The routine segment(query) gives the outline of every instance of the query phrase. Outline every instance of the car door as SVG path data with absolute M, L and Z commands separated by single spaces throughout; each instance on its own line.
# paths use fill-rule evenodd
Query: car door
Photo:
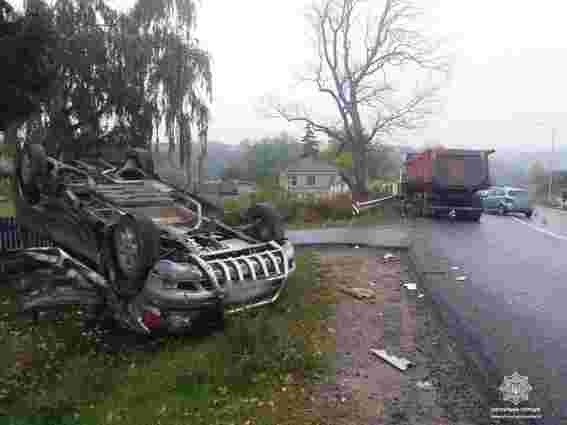
M 492 198 L 492 208 L 497 209 L 500 205 L 504 204 L 504 202 L 506 195 L 506 191 L 503 189 L 494 189 L 494 194 Z
M 494 209 L 494 190 L 488 190 L 485 197 L 483 197 L 482 202 L 483 208 L 487 210 Z

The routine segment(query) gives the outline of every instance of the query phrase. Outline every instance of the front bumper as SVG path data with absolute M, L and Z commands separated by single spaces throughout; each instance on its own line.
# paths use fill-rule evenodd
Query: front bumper
M 41 291 L 24 291 L 20 306 L 22 310 L 40 310 L 47 307 L 83 301 L 87 304 L 106 304 L 113 312 L 115 318 L 129 329 L 142 333 L 166 332 L 171 333 L 184 333 L 192 329 L 195 321 L 205 313 L 220 312 L 231 314 L 273 303 L 278 299 L 285 286 L 288 276 L 296 269 L 293 246 L 287 241 L 281 244 L 273 242 L 251 246 L 241 250 L 233 250 L 199 257 L 193 256 L 193 266 L 201 270 L 200 281 L 186 281 L 188 268 L 181 264 L 172 263 L 169 275 L 155 273 L 157 266 L 150 273 L 142 291 L 131 300 L 120 300 L 110 283 L 98 273 L 58 248 L 34 248 L 14 253 L 17 258 L 30 257 L 62 272 L 69 280 L 69 286 L 53 288 L 47 283 Z M 25 286 L 30 286 L 34 278 L 30 275 L 30 282 Z
M 476 207 L 454 206 L 449 206 L 445 205 L 441 206 L 436 205 L 430 207 L 435 213 L 442 214 L 450 214 L 453 210 L 456 213 L 476 213 L 480 214 L 484 211 L 482 207 Z
M 132 301 L 132 312 L 143 321 L 144 315 L 152 315 L 156 319 L 152 324 L 157 331 L 165 329 L 169 332 L 181 332 L 192 327 L 192 324 L 201 313 L 216 310 L 231 314 L 262 306 L 276 302 L 285 286 L 288 276 L 296 269 L 293 247 L 288 240 L 281 244 L 271 242 L 257 245 L 238 250 L 198 257 L 192 255 L 190 264 L 163 263 L 157 264 L 151 272 L 142 291 Z

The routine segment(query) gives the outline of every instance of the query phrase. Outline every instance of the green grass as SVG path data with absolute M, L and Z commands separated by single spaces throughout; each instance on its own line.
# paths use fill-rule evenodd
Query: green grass
M 15 214 L 15 209 L 13 203 L 13 186 L 12 182 L 10 178 L 0 178 L 0 218 L 9 217 L 13 217 Z
M 12 201 L 4 201 L 0 200 L 0 218 L 13 217 L 15 216 L 15 208 Z
M 61 320 L 50 321 L 45 318 L 38 323 L 16 320 L 12 291 L 5 287 L 0 290 L 0 424 L 133 424 L 242 424 L 252 418 L 254 424 L 273 424 L 278 414 L 257 416 L 259 405 L 277 400 L 276 389 L 285 384 L 291 375 L 307 383 L 328 371 L 328 360 L 311 343 L 319 324 L 330 315 L 332 308 L 329 302 L 305 302 L 320 289 L 318 281 L 317 258 L 312 252 L 298 256 L 298 266 L 279 302 L 272 306 L 229 317 L 224 328 L 203 337 L 164 337 L 157 341 L 158 348 L 151 351 L 138 349 L 105 351 L 92 334 L 83 335 L 85 328 L 78 325 L 79 312 L 72 309 L 65 311 Z M 287 406 L 276 402 L 274 409 L 283 409 L 278 417 L 285 416 Z

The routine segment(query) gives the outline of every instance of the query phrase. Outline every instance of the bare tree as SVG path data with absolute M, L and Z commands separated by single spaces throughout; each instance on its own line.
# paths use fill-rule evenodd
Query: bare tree
M 433 112 L 439 88 L 448 72 L 448 61 L 440 53 L 440 43 L 431 41 L 417 26 L 418 11 L 409 0 L 385 0 L 382 8 L 376 10 L 375 2 L 368 0 L 322 0 L 312 6 L 307 16 L 315 34 L 316 61 L 302 80 L 308 83 L 332 104 L 333 118 L 319 116 L 303 104 L 292 104 L 270 99 L 269 104 L 270 116 L 283 118 L 290 122 L 303 122 L 309 124 L 314 131 L 325 134 L 339 143 L 338 156 L 347 145 L 352 150 L 354 166 L 354 181 L 350 186 L 356 194 L 367 194 L 368 154 L 373 145 L 401 130 L 412 130 L 424 125 L 428 116 Z

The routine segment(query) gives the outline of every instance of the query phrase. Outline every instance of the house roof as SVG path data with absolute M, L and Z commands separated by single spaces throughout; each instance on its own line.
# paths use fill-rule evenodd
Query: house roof
M 305 156 L 297 159 L 289 163 L 283 172 L 338 172 L 338 168 L 334 165 L 324 160 L 317 158 L 313 156 Z

